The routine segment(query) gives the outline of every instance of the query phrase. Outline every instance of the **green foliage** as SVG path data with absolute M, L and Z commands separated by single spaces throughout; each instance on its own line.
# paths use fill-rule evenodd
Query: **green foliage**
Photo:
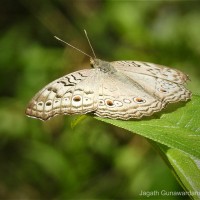
M 140 120 L 129 121 L 125 121 L 106 119 L 96 118 L 103 121 L 125 129 L 134 133 L 136 133 L 154 141 L 152 144 L 159 148 L 165 159 L 171 166 L 175 173 L 174 173 L 185 189 L 191 192 L 198 192 L 200 188 L 200 164 L 199 166 L 200 158 L 200 142 L 199 138 L 200 134 L 200 115 L 199 117 L 200 109 L 200 96 L 193 95 L 192 100 L 187 103 L 179 103 L 180 108 L 177 108 L 177 105 L 171 105 L 169 108 L 157 115 Z M 194 199 L 200 199 L 200 194 L 196 195 L 192 195 Z
M 178 149 L 195 157 L 200 158 L 200 141 L 198 139 L 200 132 L 200 118 L 199 114 L 200 110 L 200 97 L 195 95 L 194 94 L 191 101 L 187 103 L 179 103 L 180 107 L 177 109 L 177 105 L 173 104 L 168 108 L 156 115 L 155 114 L 151 117 L 144 118 L 140 120 L 128 121 L 115 120 L 98 118 L 96 119 L 101 119 L 103 121 L 125 129 L 134 133 L 136 133 L 146 137 L 156 142 L 166 145 L 167 147 L 174 148 Z

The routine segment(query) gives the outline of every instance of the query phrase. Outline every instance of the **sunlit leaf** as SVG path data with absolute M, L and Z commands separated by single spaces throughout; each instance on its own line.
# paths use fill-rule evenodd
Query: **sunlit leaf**
M 198 158 L 200 158 L 200 115 L 199 117 L 200 109 L 200 96 L 193 95 L 192 100 L 186 103 L 184 102 L 179 103 L 179 105 L 175 104 L 169 105 L 168 109 L 164 110 L 159 114 L 155 114 L 154 116 L 145 118 L 140 120 L 127 121 L 106 119 L 97 117 L 97 119 L 117 126 L 125 129 L 134 133 L 136 133 L 145 137 L 152 140 L 165 145 L 171 148 L 175 148 L 181 150 Z
M 200 199 L 199 193 L 194 193 L 200 190 L 200 185 L 200 139 L 200 119 L 199 115 L 200 111 L 200 96 L 193 95 L 192 100 L 186 103 L 180 103 L 178 108 L 175 103 L 160 114 L 147 118 L 139 120 L 127 121 L 116 120 L 97 118 L 99 120 L 112 124 L 143 136 L 155 142 L 151 142 L 156 148 L 160 150 L 162 155 L 164 159 L 172 168 L 176 177 L 179 181 L 182 186 L 187 190 L 191 192 L 190 195 L 195 199 Z

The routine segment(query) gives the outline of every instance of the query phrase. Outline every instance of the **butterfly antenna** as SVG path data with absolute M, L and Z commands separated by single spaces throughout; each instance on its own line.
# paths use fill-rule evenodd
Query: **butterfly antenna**
M 95 49 L 93 49 L 88 36 L 86 30 L 84 29 L 85 34 L 91 49 L 95 58 L 96 58 L 96 56 L 94 50 Z
M 87 56 L 91 58 L 93 57 L 89 55 L 76 47 L 68 43 L 61 39 L 56 36 L 54 36 L 56 39 L 64 43 L 73 48 Z

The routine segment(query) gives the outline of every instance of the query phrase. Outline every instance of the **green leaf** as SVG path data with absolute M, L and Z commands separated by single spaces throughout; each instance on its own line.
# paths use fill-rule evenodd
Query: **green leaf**
M 185 190 L 190 191 L 186 194 L 189 195 L 192 199 L 200 199 L 200 171 L 200 159 L 197 158 L 177 149 L 169 148 L 161 144 L 151 141 L 149 142 L 155 147 L 161 151 L 158 152 L 160 152 L 163 158 L 173 172 L 174 175 L 180 184 Z
M 199 117 L 200 109 L 200 96 L 193 95 L 192 100 L 188 102 L 181 102 L 177 105 L 178 104 L 173 104 L 167 106 L 169 107 L 160 113 L 155 114 L 151 117 L 147 117 L 139 120 L 129 121 L 107 119 L 96 117 L 99 120 L 112 124 L 143 136 L 147 138 L 165 145 L 172 148 L 176 148 L 192 155 L 196 157 L 200 158 L 200 115 Z
M 169 149 L 167 152 L 167 156 L 169 160 L 169 161 L 173 168 L 176 176 L 182 186 L 192 193 L 189 195 L 191 196 L 195 199 L 200 199 L 200 174 L 200 159 L 198 159 L 177 149 Z M 199 193 L 194 193 L 197 192 Z
M 74 128 L 81 122 L 87 118 L 87 115 L 78 115 L 76 118 L 71 121 L 71 128 L 73 129 Z
M 143 136 L 153 141 L 153 145 L 158 147 L 164 156 L 167 161 L 172 167 L 174 171 L 176 176 L 183 187 L 189 191 L 200 191 L 200 182 L 199 184 L 200 176 L 200 115 L 199 117 L 200 109 L 200 96 L 194 94 L 192 98 L 189 102 L 182 102 L 174 104 L 168 105 L 167 109 L 166 109 L 159 113 L 153 115 L 153 116 L 144 118 L 139 120 L 128 121 L 105 119 L 97 117 L 97 119 L 117 126 L 125 129 L 132 132 Z M 194 195 L 193 198 L 198 200 L 200 197 Z

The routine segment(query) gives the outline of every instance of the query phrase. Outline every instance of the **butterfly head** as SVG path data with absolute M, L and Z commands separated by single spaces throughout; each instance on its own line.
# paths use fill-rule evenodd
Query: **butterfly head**
M 102 61 L 99 59 L 94 58 L 90 58 L 90 63 L 92 68 L 98 68 L 100 64 Z
M 96 68 L 97 70 L 97 68 L 102 72 L 106 73 L 110 73 L 111 74 L 116 72 L 116 70 L 109 62 L 94 58 L 90 58 L 90 63 L 92 68 Z

